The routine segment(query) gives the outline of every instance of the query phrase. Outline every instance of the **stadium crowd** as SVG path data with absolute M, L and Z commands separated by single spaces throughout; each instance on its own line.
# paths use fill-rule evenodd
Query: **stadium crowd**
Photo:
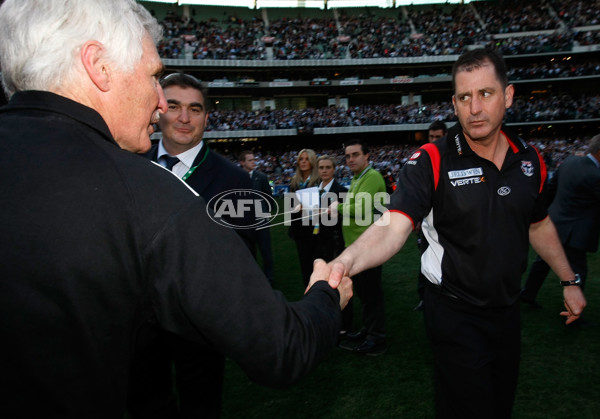
M 280 18 L 271 20 L 255 17 L 243 19 L 233 15 L 221 19 L 212 17 L 206 20 L 198 20 L 191 16 L 186 17 L 170 14 L 160 23 L 164 26 L 166 36 L 159 46 L 159 52 L 162 58 L 196 59 L 254 60 L 275 59 L 279 60 L 393 57 L 460 54 L 466 46 L 473 44 L 495 46 L 504 55 L 522 54 L 569 50 L 575 45 L 592 45 L 600 42 L 600 30 L 580 29 L 600 22 L 600 9 L 597 2 L 549 2 L 540 7 L 538 3 L 509 0 L 498 3 L 474 2 L 467 5 L 451 5 L 422 7 L 410 6 L 398 10 L 398 17 L 383 17 L 364 14 L 350 15 L 343 10 L 339 15 L 332 13 L 326 17 L 309 17 L 303 16 Z M 535 35 L 524 35 L 530 31 L 546 31 Z M 493 36 L 515 34 L 507 38 Z M 266 50 L 272 46 L 272 56 Z
M 295 172 L 298 150 L 281 152 L 256 150 L 254 154 L 256 158 L 257 169 L 267 174 L 273 185 L 288 185 Z M 584 139 L 577 136 L 568 138 L 535 138 L 527 141 L 536 147 L 545 160 L 549 173 L 553 172 L 567 156 L 575 154 L 585 154 L 586 148 Z M 397 179 L 398 173 L 420 144 L 397 144 L 389 145 L 371 146 L 370 156 L 373 167 L 385 176 L 390 175 L 393 179 Z M 316 149 L 317 155 L 326 155 L 335 156 L 337 165 L 335 178 L 342 184 L 348 185 L 353 175 L 345 163 L 343 147 L 337 149 Z M 237 155 L 230 153 L 222 153 L 233 162 L 237 162 Z
M 263 110 L 258 111 L 228 110 L 216 110 L 211 112 L 206 131 L 268 130 L 273 129 L 296 129 L 300 132 L 307 133 L 317 128 L 332 127 L 369 126 L 430 123 L 436 120 L 450 122 L 455 120 L 454 109 L 451 102 L 439 103 L 402 105 L 398 104 L 349 106 L 348 108 L 331 106 L 322 108 Z M 507 122 L 551 121 L 600 118 L 600 95 L 583 95 L 575 97 L 567 95 L 546 97 L 537 97 L 534 102 L 528 97 L 515 97 L 513 105 L 507 113 Z

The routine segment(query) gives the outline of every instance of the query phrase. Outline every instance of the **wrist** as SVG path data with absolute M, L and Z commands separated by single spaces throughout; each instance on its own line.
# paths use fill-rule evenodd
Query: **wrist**
M 566 286 L 581 286 L 581 279 L 579 274 L 575 274 L 574 277 L 574 279 L 566 281 L 560 281 L 560 283 L 563 287 Z

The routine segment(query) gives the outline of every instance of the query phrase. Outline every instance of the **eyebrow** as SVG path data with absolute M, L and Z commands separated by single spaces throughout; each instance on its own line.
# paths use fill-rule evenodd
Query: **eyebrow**
M 172 104 L 178 105 L 182 105 L 182 104 L 179 100 L 173 99 L 167 99 L 167 103 Z M 188 107 L 197 107 L 204 108 L 203 104 L 202 104 L 199 102 L 193 102 L 189 104 Z
M 494 92 L 498 90 L 497 88 L 489 86 L 488 86 L 479 89 L 478 88 L 476 92 L 479 93 L 487 91 L 490 92 Z M 455 96 L 462 96 L 469 95 L 471 94 L 470 90 L 469 92 L 456 93 Z
M 164 73 L 166 69 L 165 65 L 161 62 L 160 66 L 158 67 L 157 71 L 155 71 L 154 75 L 158 77 L 160 79 Z

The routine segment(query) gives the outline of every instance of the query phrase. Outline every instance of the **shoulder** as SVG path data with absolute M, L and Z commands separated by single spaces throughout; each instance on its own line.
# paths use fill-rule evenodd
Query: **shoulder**
M 378 181 L 380 180 L 384 182 L 383 175 L 376 169 L 372 168 L 366 172 L 364 176 L 366 180 L 367 179 L 370 179 Z
M 158 145 L 158 143 L 154 143 L 156 144 L 153 144 L 148 152 L 141 154 L 144 157 L 148 159 L 153 161 L 157 161 Z
M 370 192 L 384 191 L 386 190 L 385 181 L 383 177 L 380 172 L 372 168 L 367 171 L 359 183 L 359 190 L 363 189 L 362 190 Z
M 253 175 L 257 177 L 257 178 L 262 180 L 263 179 L 268 179 L 268 176 L 264 173 L 260 171 L 256 170 L 253 173 Z
M 339 193 L 340 192 L 347 192 L 348 190 L 348 189 L 335 180 L 334 180 L 332 185 L 330 189 L 331 191 Z
M 219 176 L 226 177 L 230 179 L 237 179 L 240 183 L 244 185 L 248 185 L 248 189 L 251 184 L 251 180 L 247 172 L 237 165 L 223 156 L 211 150 L 208 155 L 206 163 L 210 166 L 219 170 Z

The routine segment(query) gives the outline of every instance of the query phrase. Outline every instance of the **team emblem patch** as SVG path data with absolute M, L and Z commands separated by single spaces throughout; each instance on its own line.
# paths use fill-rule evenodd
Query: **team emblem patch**
M 500 187 L 497 191 L 498 195 L 502 196 L 506 196 L 511 193 L 511 188 L 507 186 L 502 186 L 504 187 Z
M 421 154 L 421 150 L 418 150 L 412 154 L 409 160 L 414 160 L 418 158 Z
M 529 177 L 533 175 L 534 173 L 534 167 L 532 162 L 530 161 L 522 161 L 521 164 L 521 169 L 524 174 L 525 175 Z

